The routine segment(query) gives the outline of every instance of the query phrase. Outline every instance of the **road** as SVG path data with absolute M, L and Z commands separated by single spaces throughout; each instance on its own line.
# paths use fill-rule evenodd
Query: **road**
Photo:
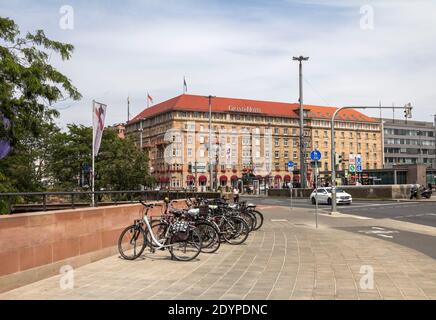
M 338 206 L 338 211 L 345 217 L 354 217 L 360 220 L 359 226 L 352 226 L 345 224 L 343 219 L 336 220 L 335 227 L 342 230 L 384 240 L 393 243 L 418 251 L 436 259 L 436 238 L 434 234 L 422 233 L 420 229 L 432 228 L 436 227 L 436 203 L 424 202 L 369 201 L 355 201 L 354 204 Z M 258 204 L 265 208 L 290 206 L 290 199 L 277 198 L 243 197 L 243 200 Z M 293 208 L 307 209 L 307 214 L 313 214 L 314 210 L 314 206 L 305 199 L 293 199 Z M 320 205 L 320 216 L 329 216 L 330 206 L 326 205 Z
M 337 206 L 339 212 L 371 219 L 393 219 L 427 226 L 436 227 L 436 202 L 407 202 L 385 201 L 356 201 L 349 205 Z M 243 197 L 242 199 L 258 204 L 266 205 L 285 206 L 290 206 L 291 202 L 290 199 L 258 197 Z M 293 207 L 300 208 L 314 209 L 314 206 L 306 199 L 293 199 Z M 319 207 L 322 212 L 330 212 L 330 206 L 326 205 L 320 205 Z

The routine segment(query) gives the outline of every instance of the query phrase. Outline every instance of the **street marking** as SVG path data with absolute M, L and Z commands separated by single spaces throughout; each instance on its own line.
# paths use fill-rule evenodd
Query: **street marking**
M 260 209 L 267 209 L 281 207 L 279 206 L 273 206 L 275 205 L 266 206 L 258 205 L 260 206 L 256 206 Z
M 330 215 L 330 211 L 324 211 L 323 214 L 323 216 L 331 217 L 332 218 L 351 218 L 363 220 L 370 220 L 374 219 L 370 217 L 361 216 L 354 214 L 348 214 L 340 212 L 338 213 L 340 214 Z
M 415 214 L 411 215 L 397 216 L 396 216 L 391 219 L 395 219 L 406 218 L 413 217 L 430 216 L 436 216 L 436 214 L 434 213 L 423 213 L 421 214 Z
M 376 235 L 380 237 L 393 239 L 393 235 L 391 234 L 399 234 L 399 231 L 393 230 L 388 230 L 384 228 L 378 227 L 372 227 L 371 230 L 360 230 L 358 231 L 359 233 L 372 234 Z
M 271 219 L 271 222 L 288 222 L 288 220 L 286 219 Z
M 399 205 L 396 203 L 389 203 L 387 204 L 370 204 L 357 206 L 353 205 L 352 207 L 348 208 L 347 209 L 364 208 L 374 207 L 383 206 L 394 206 L 392 207 L 397 208 L 404 207 L 404 205 L 397 206 Z

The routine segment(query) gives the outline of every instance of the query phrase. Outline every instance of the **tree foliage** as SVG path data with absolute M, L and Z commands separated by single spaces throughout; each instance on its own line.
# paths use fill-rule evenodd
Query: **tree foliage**
M 140 186 L 146 184 L 148 171 L 146 154 L 140 151 L 130 139 L 120 139 L 114 131 L 109 130 L 105 130 L 103 134 L 101 146 L 99 153 L 96 158 L 96 190 L 138 190 Z M 85 189 L 90 186 L 89 180 L 90 176 L 90 171 L 86 169 L 91 167 L 91 157 L 92 149 L 91 145 L 92 129 L 81 125 L 68 125 L 68 133 L 60 132 L 52 137 L 50 156 L 47 163 L 51 178 L 50 182 L 55 189 L 66 190 L 70 190 Z
M 0 121 L 3 122 L 6 117 L 10 122 L 12 126 L 6 126 L 0 123 L 0 140 L 9 142 L 13 148 L 11 153 L 6 157 L 0 160 L 0 171 L 13 189 L 20 191 L 32 191 L 41 189 L 41 152 L 45 152 L 40 147 L 53 131 L 56 131 L 53 121 L 60 114 L 51 106 L 60 100 L 69 99 L 77 100 L 81 98 L 80 94 L 67 77 L 49 64 L 51 54 L 57 54 L 64 60 L 69 60 L 74 48 L 71 44 L 66 44 L 48 39 L 42 30 L 27 34 L 21 38 L 19 28 L 12 19 L 0 17 Z

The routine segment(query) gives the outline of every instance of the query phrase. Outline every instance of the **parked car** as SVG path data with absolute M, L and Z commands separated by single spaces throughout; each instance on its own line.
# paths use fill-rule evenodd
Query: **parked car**
M 318 203 L 321 204 L 327 204 L 331 205 L 332 201 L 332 188 L 330 187 L 323 187 L 321 188 L 317 188 L 319 189 L 313 191 L 310 196 L 310 200 L 312 204 L 316 204 L 316 198 L 318 199 Z M 350 205 L 352 202 L 352 197 L 351 195 L 340 188 L 336 188 L 336 203 L 339 204 L 345 204 Z

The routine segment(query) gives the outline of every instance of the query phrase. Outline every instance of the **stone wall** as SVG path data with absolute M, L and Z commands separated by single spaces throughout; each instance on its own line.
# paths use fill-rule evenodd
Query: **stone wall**
M 409 199 L 410 193 L 411 185 L 374 185 L 368 186 L 337 186 L 344 190 L 352 195 L 353 199 L 393 199 L 391 200 L 400 199 Z M 313 190 L 314 189 L 301 189 L 293 188 L 293 197 L 300 198 L 308 198 Z M 290 197 L 289 189 L 268 189 L 268 196 Z
M 142 217 L 144 209 L 140 203 L 125 205 L 34 213 L 0 216 L 0 293 L 5 291 L 58 274 L 61 267 L 65 265 L 76 267 L 116 254 L 118 237 L 124 228 L 132 224 L 134 220 Z M 149 211 L 149 216 L 160 216 L 164 210 L 163 202 Z M 185 207 L 185 200 L 174 201 L 174 207 Z

